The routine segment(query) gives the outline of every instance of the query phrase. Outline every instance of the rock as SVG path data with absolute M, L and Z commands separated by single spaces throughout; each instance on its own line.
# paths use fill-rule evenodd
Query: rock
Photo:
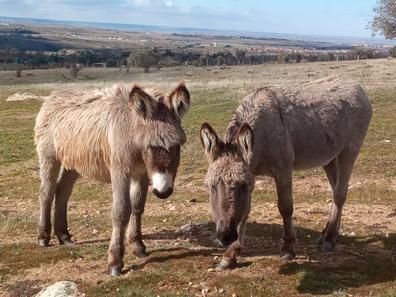
M 39 96 L 29 93 L 14 93 L 5 100 L 8 101 L 23 101 L 33 99 L 33 100 L 44 101 L 44 97 L 43 96 Z
M 36 297 L 82 297 L 86 295 L 81 293 L 77 291 L 77 286 L 75 283 L 68 281 L 60 281 L 44 289 L 37 294 Z
M 186 224 L 181 227 L 180 226 L 179 232 L 184 233 L 188 233 L 192 232 L 193 228 L 192 224 L 191 223 L 187 223 L 189 224 Z
M 95 229 L 92 231 L 92 235 L 96 235 L 100 232 L 96 229 Z

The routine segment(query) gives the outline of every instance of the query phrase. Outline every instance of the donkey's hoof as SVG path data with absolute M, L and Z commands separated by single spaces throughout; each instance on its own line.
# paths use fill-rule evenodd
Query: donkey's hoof
M 48 239 L 39 239 L 38 242 L 39 246 L 44 247 L 48 247 L 49 245 L 50 240 Z
M 138 250 L 140 251 L 135 251 L 134 254 L 136 257 L 143 259 L 141 258 L 145 258 L 149 256 L 151 254 L 145 250 Z
M 74 245 L 74 243 L 71 239 L 67 239 L 65 240 L 64 240 L 60 243 L 63 245 L 68 245 L 66 246 Z
M 293 252 L 285 252 L 281 257 L 282 260 L 290 261 L 294 259 L 296 256 L 297 255 Z
M 60 244 L 63 245 L 71 245 L 75 243 L 72 240 L 70 235 L 68 234 L 63 234 L 65 235 L 57 236 Z
M 335 245 L 335 243 L 328 241 L 324 241 L 321 248 L 323 252 L 329 252 L 334 251 Z
M 121 275 L 121 271 L 120 267 L 116 266 L 112 266 L 111 268 L 110 266 L 110 275 L 114 277 L 120 276 Z
M 220 263 L 216 266 L 216 270 L 221 271 L 235 268 L 237 264 L 237 261 L 234 259 L 222 259 Z

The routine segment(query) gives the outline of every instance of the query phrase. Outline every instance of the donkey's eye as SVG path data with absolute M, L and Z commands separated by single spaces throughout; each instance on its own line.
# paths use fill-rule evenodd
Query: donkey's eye
M 235 186 L 231 186 L 230 185 L 229 190 L 233 192 L 237 190 L 238 188 Z
M 240 185 L 240 191 L 243 193 L 247 192 L 248 188 L 247 184 L 244 183 Z
M 217 191 L 217 187 L 214 185 L 211 186 L 211 191 L 214 193 L 218 192 Z

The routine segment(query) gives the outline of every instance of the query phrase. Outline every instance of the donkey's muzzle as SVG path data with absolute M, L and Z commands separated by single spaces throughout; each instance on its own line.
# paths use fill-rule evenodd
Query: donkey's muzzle
M 161 199 L 165 199 L 169 197 L 173 192 L 173 188 L 172 187 L 168 188 L 165 192 L 161 192 L 154 188 L 153 190 L 153 194 L 159 198 Z
M 217 237 L 223 246 L 228 246 L 238 239 L 238 235 L 236 230 L 232 230 L 225 232 L 223 231 L 217 232 Z

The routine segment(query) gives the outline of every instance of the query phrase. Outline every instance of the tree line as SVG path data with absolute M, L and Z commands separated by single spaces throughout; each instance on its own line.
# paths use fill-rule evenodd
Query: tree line
M 222 51 L 214 53 L 194 52 L 166 49 L 138 49 L 130 51 L 122 50 L 83 50 L 70 54 L 59 52 L 50 54 L 42 52 L 25 52 L 9 50 L 4 50 L 0 52 L 0 63 L 13 65 L 20 64 L 26 69 L 70 67 L 77 64 L 81 67 L 91 67 L 96 63 L 102 63 L 109 67 L 124 67 L 128 73 L 130 67 L 135 67 L 142 68 L 145 72 L 149 72 L 150 68 L 157 68 L 179 66 L 194 66 L 198 67 L 211 66 L 253 65 L 271 63 L 296 63 L 307 62 L 330 61 L 356 60 L 382 58 L 390 56 L 396 57 L 396 47 L 390 49 L 389 52 L 380 52 L 368 47 L 356 47 L 349 51 L 339 52 L 305 52 L 256 53 L 250 52 L 245 49 L 238 48 L 228 51 Z

